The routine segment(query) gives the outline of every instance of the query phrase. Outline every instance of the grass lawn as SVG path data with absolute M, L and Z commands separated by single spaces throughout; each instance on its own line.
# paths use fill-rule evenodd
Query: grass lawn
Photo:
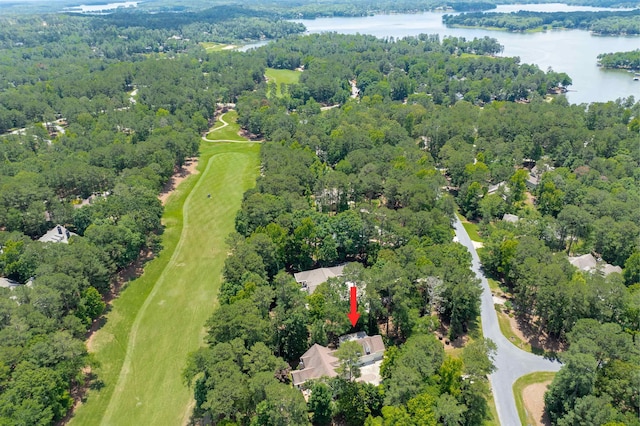
M 253 186 L 259 171 L 259 144 L 221 144 L 202 144 L 199 166 L 200 173 L 185 180 L 168 200 L 163 218 L 166 228 L 162 237 L 164 249 L 157 258 L 148 263 L 142 276 L 129 284 L 113 304 L 104 327 L 95 334 L 91 343 L 91 351 L 99 366 L 93 369 L 103 383 L 102 389 L 90 391 L 86 402 L 78 408 L 71 423 L 77 425 L 180 425 L 188 422 L 193 402 L 192 390 L 185 387 L 181 375 L 188 354 L 202 345 L 205 321 L 213 312 L 221 279 L 221 271 L 227 252 L 225 238 L 233 230 L 235 214 L 239 208 L 244 191 Z
M 498 415 L 497 410 L 493 396 L 492 391 L 486 398 L 489 407 L 490 413 L 490 419 L 484 421 L 483 426 L 500 426 L 499 418 Z
M 478 232 L 478 225 L 470 222 L 463 216 L 458 213 L 456 213 L 458 217 L 462 223 L 469 236 L 472 241 L 483 242 L 482 238 Z
M 513 390 L 516 402 L 518 413 L 522 425 L 536 424 L 530 413 L 526 410 L 523 397 L 524 388 L 532 384 L 545 382 L 553 379 L 556 373 L 552 372 L 536 372 L 521 377 L 517 379 L 513 386 Z
M 265 75 L 269 82 L 275 82 L 277 86 L 277 90 L 276 94 L 277 98 L 282 96 L 281 88 L 281 84 L 293 84 L 298 83 L 302 72 L 291 70 L 283 69 L 265 68 Z
M 495 280 L 491 278 L 487 278 L 488 283 L 490 288 L 492 291 L 496 291 L 501 290 L 501 289 L 498 282 Z
M 213 140 L 223 140 L 246 141 L 246 139 L 238 135 L 240 127 L 237 123 L 237 113 L 234 109 L 220 116 L 218 120 L 210 132 L 206 135 L 206 139 Z M 223 121 L 229 124 L 228 125 L 224 125 Z
M 515 345 L 526 352 L 533 353 L 531 345 L 529 343 L 525 342 L 514 333 L 511 326 L 508 315 L 503 312 L 497 311 L 497 313 L 500 329 L 503 335 Z

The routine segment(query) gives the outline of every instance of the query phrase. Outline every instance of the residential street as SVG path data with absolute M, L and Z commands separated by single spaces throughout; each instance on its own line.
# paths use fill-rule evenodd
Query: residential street
M 518 415 L 512 388 L 514 381 L 523 375 L 538 371 L 558 371 L 561 366 L 560 362 L 547 360 L 542 357 L 523 351 L 511 343 L 500 331 L 498 320 L 488 282 L 481 269 L 481 264 L 477 253 L 468 234 L 458 218 L 454 225 L 457 238 L 468 249 L 472 256 L 472 269 L 482 281 L 483 293 L 481 299 L 481 312 L 482 328 L 484 336 L 494 341 L 497 346 L 497 354 L 495 360 L 497 371 L 490 376 L 490 380 L 499 417 L 500 424 L 506 426 L 515 426 L 521 424 Z

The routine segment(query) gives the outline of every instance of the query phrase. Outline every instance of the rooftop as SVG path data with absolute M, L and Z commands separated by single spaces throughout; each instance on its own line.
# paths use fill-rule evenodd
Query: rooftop
M 519 217 L 517 215 L 509 214 L 504 214 L 502 221 L 513 223 L 515 223 L 519 221 Z
M 20 285 L 20 283 L 10 279 L 2 277 L 0 277 L 0 288 L 12 288 L 16 287 Z
M 605 276 L 606 276 L 612 273 L 622 273 L 622 268 L 618 266 L 611 265 L 611 264 L 599 261 L 590 253 L 575 257 L 569 257 L 569 262 L 574 266 L 579 269 L 583 271 L 592 273 L 594 272 L 598 272 Z
M 294 274 L 295 280 L 302 285 L 303 288 L 307 290 L 309 294 L 312 294 L 319 285 L 327 281 L 329 278 L 342 276 L 343 270 L 346 264 L 343 264 L 332 267 L 324 268 L 318 268 L 311 270 L 299 272 Z
M 332 377 L 336 376 L 335 368 L 337 365 L 338 359 L 332 355 L 334 351 L 315 343 L 307 352 L 301 356 L 300 361 L 301 370 L 292 371 L 292 376 L 293 384 L 297 386 L 311 379 L 323 377 L 323 376 Z
M 68 244 L 68 241 L 71 236 L 76 236 L 78 235 L 67 230 L 64 226 L 60 225 L 56 225 L 55 227 L 50 230 L 38 240 L 42 242 L 46 242 L 63 243 Z
M 306 381 L 323 377 L 335 377 L 337 374 L 334 369 L 338 366 L 338 360 L 334 355 L 335 351 L 315 343 L 310 349 L 301 356 L 300 361 L 300 369 L 291 372 L 293 384 L 296 386 L 302 385 Z M 376 385 L 380 383 L 380 378 L 379 371 L 385 349 L 384 344 L 380 335 L 368 336 L 364 332 L 360 332 L 340 337 L 338 342 L 342 343 L 346 341 L 356 341 L 363 346 L 363 355 L 360 359 L 361 373 L 361 377 L 356 381 L 371 383 Z

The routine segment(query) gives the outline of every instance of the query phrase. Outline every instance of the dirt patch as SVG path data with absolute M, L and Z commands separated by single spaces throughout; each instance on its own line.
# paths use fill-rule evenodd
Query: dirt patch
M 198 158 L 195 157 L 186 159 L 185 164 L 179 169 L 175 171 L 173 175 L 165 185 L 162 191 L 158 197 L 164 206 L 169 197 L 176 189 L 182 181 L 192 174 L 197 174 L 198 172 L 196 168 L 198 164 Z
M 509 320 L 511 329 L 513 333 L 524 342 L 528 342 L 528 340 L 520 328 L 519 323 L 516 319 L 515 317 L 507 316 Z
M 529 321 L 526 320 L 526 319 L 508 315 L 503 312 L 502 314 L 509 319 L 509 325 L 511 328 L 511 332 L 517 336 L 521 340 L 530 344 L 535 354 L 537 350 L 543 351 L 550 355 L 564 351 L 566 348 L 564 342 L 549 335 L 542 330 L 536 323 L 536 317 Z M 494 296 L 494 299 L 502 297 L 499 296 Z
M 544 394 L 551 383 L 551 380 L 540 383 L 535 383 L 528 386 L 523 389 L 523 398 L 526 411 L 534 422 L 534 426 L 551 426 L 549 420 L 544 411 Z
M 535 204 L 535 197 L 529 192 L 525 192 L 526 195 L 525 204 L 530 206 L 534 206 Z
M 82 398 L 86 393 L 89 387 L 89 386 L 86 380 L 84 384 L 76 383 L 71 387 L 70 396 L 73 398 L 74 402 L 72 409 L 68 411 L 66 415 L 56 423 L 56 426 L 61 426 L 65 425 L 69 423 L 78 407 L 82 404 Z M 92 373 L 90 368 L 92 367 L 86 366 L 82 368 L 81 373 L 85 380 L 89 379 Z
M 504 305 L 506 301 L 512 301 L 511 296 L 500 289 L 494 289 L 492 293 L 494 304 L 501 306 L 495 306 L 499 314 L 508 318 L 510 327 L 513 334 L 521 340 L 531 345 L 534 353 L 538 350 L 543 351 L 548 355 L 552 356 L 556 353 L 566 350 L 566 346 L 564 342 L 547 334 L 538 323 L 538 317 L 533 317 L 529 320 L 514 315 L 512 310 L 510 316 Z
M 535 319 L 531 322 L 515 317 L 513 318 L 509 317 L 511 327 L 514 333 L 524 341 L 528 342 L 532 347 L 541 349 L 548 353 L 556 353 L 566 350 L 565 344 L 558 339 L 552 337 L 540 329 L 535 323 Z
M 252 133 L 245 129 L 241 128 L 239 132 L 236 134 L 241 137 L 247 139 L 252 142 L 263 142 L 264 139 L 257 135 Z

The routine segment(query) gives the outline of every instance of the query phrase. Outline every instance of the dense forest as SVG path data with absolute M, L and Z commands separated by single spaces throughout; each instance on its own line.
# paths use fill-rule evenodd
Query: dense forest
M 81 369 L 91 364 L 84 343 L 87 331 L 105 308 L 104 298 L 111 297 L 114 286 L 122 284 L 121 273 L 140 257 L 146 260 L 159 252 L 162 208 L 157 195 L 173 173 L 191 156 L 197 155 L 201 132 L 207 130 L 217 101 L 233 101 L 241 91 L 254 89 L 262 80 L 263 69 L 238 53 L 208 56 L 203 48 L 193 45 L 193 54 L 175 54 L 171 60 L 161 54 L 137 53 L 140 40 L 151 36 L 150 30 L 128 28 L 121 31 L 132 36 L 120 38 L 117 31 L 91 32 L 81 30 L 94 24 L 88 19 L 57 15 L 43 17 L 50 26 L 43 30 L 42 18 L 24 18 L 2 27 L 3 80 L 0 95 L 1 134 L 0 151 L 0 276 L 23 285 L 0 289 L 0 423 L 16 425 L 54 424 L 67 414 L 80 387 L 88 381 Z M 68 244 L 36 241 L 40 236 L 59 223 L 72 233 Z M 103 54 L 118 41 L 122 44 L 111 56 Z M 97 45 L 96 36 L 105 38 Z
M 542 12 L 522 11 L 507 13 L 497 13 L 493 12 L 483 13 L 471 13 L 456 15 L 445 15 L 443 19 L 444 23 L 449 26 L 498 28 L 513 31 L 541 30 L 554 29 L 581 29 L 604 35 L 640 35 L 640 9 L 630 11 L 569 12 Z
M 614 68 L 634 70 L 640 70 L 640 49 L 632 51 L 624 52 L 606 53 L 598 55 L 597 60 L 598 60 L 598 64 L 606 68 Z
M 424 35 L 395 40 L 333 34 L 287 37 L 251 52 L 206 52 L 199 41 L 229 42 L 297 33 L 303 28 L 271 16 L 231 9 L 224 23 L 200 22 L 198 17 L 215 15 L 215 9 L 171 20 L 162 14 L 146 21 L 136 14 L 99 17 L 59 15 L 0 18 L 0 148 L 0 275 L 24 285 L 0 291 L 0 424 L 54 424 L 67 414 L 79 389 L 88 379 L 81 370 L 92 362 L 82 342 L 122 272 L 138 259 L 159 253 L 162 207 L 156 195 L 187 158 L 197 154 L 201 134 L 209 128 L 218 102 L 235 102 L 241 125 L 248 131 L 263 138 L 261 175 L 254 189 L 246 192 L 229 245 L 218 309 L 207 324 L 207 346 L 190 356 L 183 376 L 194 387 L 195 417 L 233 424 L 303 424 L 327 424 L 331 419 L 349 424 L 481 424 L 488 416 L 488 382 L 494 345 L 478 334 L 479 285 L 469 268 L 471 255 L 453 239 L 451 222 L 457 209 L 469 219 L 479 221 L 486 244 L 481 254 L 485 270 L 510 291 L 517 316 L 568 344 L 563 367 L 546 398 L 547 410 L 555 424 L 578 424 L 586 417 L 637 425 L 638 336 L 640 332 L 639 167 L 640 104 L 632 98 L 602 104 L 569 105 L 563 96 L 545 102 L 548 91 L 572 84 L 568 75 L 494 56 L 502 47 L 491 38 L 468 40 Z M 342 353 L 344 375 L 308 384 L 313 393 L 308 402 L 288 382 L 300 356 L 314 343 L 335 346 L 339 336 L 352 331 L 344 293 L 348 282 L 357 284 L 361 302 L 357 331 L 383 335 L 387 349 L 378 386 L 357 382 L 352 353 Z M 329 280 L 310 295 L 302 292 L 290 272 L 349 262 L 343 277 Z M 566 256 L 592 253 L 625 271 L 604 277 L 575 270 Z M 263 77 L 265 68 L 304 69 L 299 83 L 284 85 L 276 97 Z M 73 232 L 68 245 L 36 241 L 58 223 Z M 471 338 L 459 357 L 446 356 L 435 331 L 446 339 Z M 525 187 L 532 161 L 544 172 L 536 188 Z M 507 212 L 522 218 L 514 225 L 498 220 Z M 350 81 L 355 81 L 360 95 L 353 100 Z

